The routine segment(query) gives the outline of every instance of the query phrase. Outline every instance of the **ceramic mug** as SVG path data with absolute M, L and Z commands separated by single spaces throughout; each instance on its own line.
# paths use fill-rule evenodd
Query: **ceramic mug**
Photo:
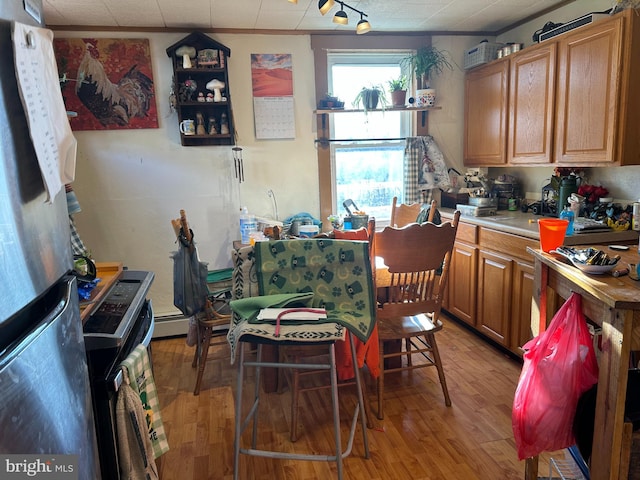
M 186 119 L 181 122 L 179 128 L 180 128 L 180 132 L 185 135 L 195 135 L 195 125 L 194 120 L 190 119 Z

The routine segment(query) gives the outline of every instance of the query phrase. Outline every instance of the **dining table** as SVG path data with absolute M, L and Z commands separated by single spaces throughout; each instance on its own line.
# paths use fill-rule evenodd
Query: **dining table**
M 610 273 L 594 274 L 585 273 L 559 254 L 546 252 L 529 247 L 527 251 L 534 257 L 534 288 L 532 301 L 531 328 L 534 337 L 545 330 L 561 300 L 566 299 L 574 292 L 582 296 L 582 307 L 585 317 L 600 329 L 600 348 L 596 350 L 599 368 L 590 472 L 590 480 L 620 480 L 628 478 L 631 444 L 632 424 L 625 421 L 625 403 L 631 353 L 640 350 L 640 281 L 633 279 L 631 275 L 614 276 Z M 612 256 L 621 255 L 617 265 L 634 268 L 640 261 L 640 255 L 635 245 L 626 250 L 614 250 L 608 245 L 592 245 L 594 249 L 602 250 Z M 538 457 L 531 457 L 525 461 L 525 480 L 538 480 Z

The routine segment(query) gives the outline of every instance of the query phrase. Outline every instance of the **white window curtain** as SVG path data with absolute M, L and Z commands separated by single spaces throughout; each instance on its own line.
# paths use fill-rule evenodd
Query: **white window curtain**
M 432 136 L 406 137 L 404 164 L 404 193 L 405 203 L 430 203 L 433 197 L 432 190 L 438 188 L 445 190 L 451 186 L 447 167 L 442 154 Z

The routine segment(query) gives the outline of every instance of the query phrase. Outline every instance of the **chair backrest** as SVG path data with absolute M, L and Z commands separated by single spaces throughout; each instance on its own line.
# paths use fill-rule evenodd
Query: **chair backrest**
M 402 227 L 416 221 L 421 209 L 421 203 L 407 204 L 397 204 L 397 197 L 393 197 L 390 225 L 396 227 Z
M 456 211 L 453 220 L 439 225 L 429 222 L 420 224 L 414 223 L 401 228 L 387 227 L 376 234 L 376 256 L 382 258 L 391 278 L 387 297 L 378 309 L 378 318 L 388 318 L 434 312 L 435 315 L 439 314 L 447 281 L 460 213 Z

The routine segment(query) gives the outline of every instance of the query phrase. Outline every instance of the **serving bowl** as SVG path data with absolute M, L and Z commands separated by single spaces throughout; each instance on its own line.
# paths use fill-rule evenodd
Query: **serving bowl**
M 560 247 L 550 252 L 552 253 L 556 253 L 568 259 L 573 266 L 585 273 L 597 275 L 607 273 L 617 266 L 618 262 L 617 259 L 614 263 L 603 265 L 594 265 L 578 260 L 582 255 L 590 249 L 579 249 L 564 247 Z

